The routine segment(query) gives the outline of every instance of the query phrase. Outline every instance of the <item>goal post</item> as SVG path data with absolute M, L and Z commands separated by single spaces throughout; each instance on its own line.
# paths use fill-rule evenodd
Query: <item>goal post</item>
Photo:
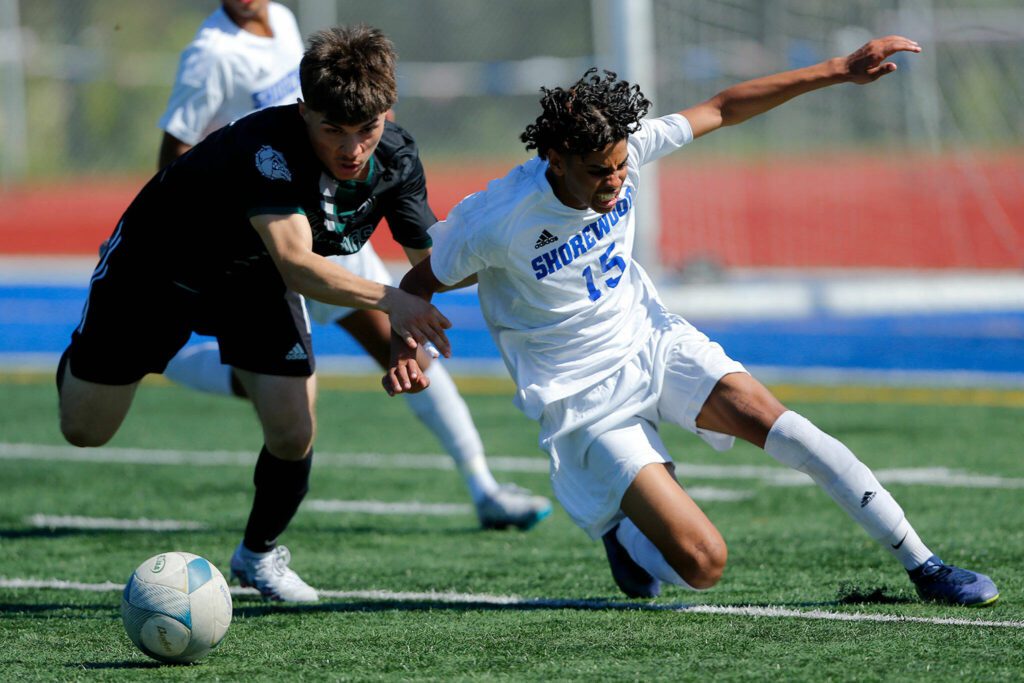
M 620 78 L 639 85 L 647 98 L 652 102 L 651 115 L 664 114 L 657 109 L 656 94 L 657 88 L 656 73 L 654 17 L 653 0 L 591 0 L 594 52 L 599 67 L 616 72 Z M 658 170 L 655 162 L 646 165 L 643 172 L 644 182 L 637 199 L 638 225 L 632 254 L 653 277 L 660 273 L 659 243 L 661 226 Z

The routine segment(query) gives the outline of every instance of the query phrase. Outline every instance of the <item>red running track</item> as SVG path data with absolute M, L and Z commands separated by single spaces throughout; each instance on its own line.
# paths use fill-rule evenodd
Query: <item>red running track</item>
M 850 156 L 767 162 L 673 160 L 662 165 L 660 181 L 662 217 L 661 252 L 667 265 L 683 265 L 694 259 L 709 259 L 726 267 L 955 268 L 1019 269 L 1024 266 L 1024 155 L 1008 153 L 981 158 L 923 157 L 893 162 Z M 90 180 L 0 190 L 0 255 L 82 255 L 95 253 L 145 178 Z M 441 217 L 464 195 L 484 188 L 488 179 L 505 173 L 507 165 L 428 165 L 429 191 L 433 208 Z M 382 229 L 374 236 L 374 245 L 385 259 L 402 259 L 402 252 Z

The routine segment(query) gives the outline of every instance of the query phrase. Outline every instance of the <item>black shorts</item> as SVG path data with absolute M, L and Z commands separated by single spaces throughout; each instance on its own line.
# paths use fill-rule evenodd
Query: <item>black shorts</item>
M 156 268 L 119 246 L 105 256 L 95 270 L 80 324 L 72 334 L 69 357 L 73 376 L 83 380 L 110 385 L 134 384 L 148 373 L 162 373 L 168 362 L 188 340 L 192 331 L 217 337 L 222 362 L 244 370 L 269 375 L 307 377 L 314 373 L 315 361 L 303 298 L 277 282 L 252 282 L 243 278 L 232 285 L 198 292 L 179 283 Z

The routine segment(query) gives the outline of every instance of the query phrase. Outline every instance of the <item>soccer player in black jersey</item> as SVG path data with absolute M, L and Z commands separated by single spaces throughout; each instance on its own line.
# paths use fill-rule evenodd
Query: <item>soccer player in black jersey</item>
M 203 22 L 192 42 L 184 49 L 167 108 L 159 123 L 163 132 L 158 168 L 165 167 L 213 131 L 260 108 L 291 104 L 301 99 L 299 66 L 303 53 L 302 40 L 293 16 L 285 7 L 269 0 L 227 0 Z M 421 165 L 411 163 L 409 176 L 396 182 L 394 174 L 388 174 L 389 161 L 398 154 L 415 160 L 417 153 L 408 137 L 386 134 L 370 159 L 365 178 L 338 183 L 330 202 L 338 233 L 343 233 L 343 254 L 329 257 L 352 273 L 383 284 L 394 284 L 388 270 L 367 239 L 383 216 L 402 234 L 422 235 L 423 229 L 437 221 L 428 205 Z M 463 397 L 442 363 L 429 362 L 430 390 L 406 397 L 408 407 L 450 455 L 474 503 L 482 529 L 514 527 L 527 530 L 551 512 L 550 500 L 510 483 L 499 484 L 490 470 L 482 441 Z M 216 340 L 185 345 L 168 363 L 163 373 L 168 380 L 208 393 L 244 397 L 246 393 L 229 365 L 223 364 Z M 328 305 L 311 299 L 305 302 L 313 322 L 335 324 L 351 336 L 383 368 L 389 360 L 391 327 L 388 316 L 380 311 Z M 417 263 L 429 252 L 420 239 L 403 245 L 410 262 Z
M 412 348 L 430 341 L 447 356 L 446 318 L 434 307 L 395 288 L 361 278 L 324 257 L 343 252 L 352 239 L 329 202 L 340 182 L 363 179 L 376 172 L 386 191 L 422 183 L 422 169 L 410 137 L 384 119 L 396 100 L 394 46 L 379 30 L 361 26 L 328 30 L 315 34 L 299 68 L 304 102 L 258 111 L 214 133 L 152 178 L 123 214 L 92 277 L 87 303 L 57 370 L 61 429 L 68 442 L 83 447 L 103 445 L 118 431 L 143 375 L 160 372 L 193 331 L 217 337 L 224 361 L 233 366 L 255 408 L 265 436 L 254 477 L 256 491 L 244 538 L 231 559 L 231 573 L 269 598 L 292 601 L 317 600 L 317 593 L 289 568 L 287 552 L 275 552 L 277 537 L 285 530 L 307 490 L 315 427 L 315 366 L 303 296 L 342 306 L 401 314 L 409 323 L 395 330 Z M 413 226 L 430 222 L 394 220 L 390 227 L 397 242 L 414 249 L 430 246 L 426 232 Z M 396 201 L 388 218 L 420 210 Z M 368 215 L 380 210 L 380 202 L 367 200 L 357 210 Z M 376 150 L 383 167 L 370 168 Z

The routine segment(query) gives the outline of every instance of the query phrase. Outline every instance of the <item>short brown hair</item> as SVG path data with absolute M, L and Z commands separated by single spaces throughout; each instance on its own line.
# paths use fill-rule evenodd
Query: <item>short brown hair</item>
M 393 43 L 378 29 L 361 24 L 353 26 L 339 26 L 314 33 L 300 63 L 300 79 L 304 102 L 313 110 L 323 113 L 331 120 L 348 125 L 365 122 L 391 109 L 397 100 L 397 88 L 395 72 L 397 57 Z

